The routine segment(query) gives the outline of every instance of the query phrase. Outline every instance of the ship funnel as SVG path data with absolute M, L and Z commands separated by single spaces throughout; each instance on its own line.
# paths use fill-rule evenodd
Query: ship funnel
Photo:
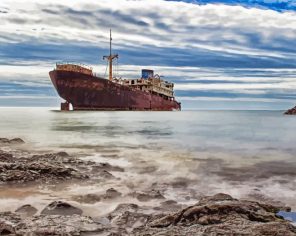
M 155 77 L 154 76 L 154 71 L 153 70 L 143 69 L 142 70 L 142 78 L 146 79 L 151 78 Z

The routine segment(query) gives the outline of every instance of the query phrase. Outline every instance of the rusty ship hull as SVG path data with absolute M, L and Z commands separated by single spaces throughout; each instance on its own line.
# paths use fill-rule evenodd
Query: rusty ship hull
M 119 84 L 109 80 L 95 76 L 73 71 L 54 70 L 49 73 L 51 80 L 59 95 L 62 98 L 72 105 L 74 110 L 144 110 L 165 111 L 180 110 L 182 105 L 173 99 L 168 99 L 159 95 L 135 89 L 129 86 Z

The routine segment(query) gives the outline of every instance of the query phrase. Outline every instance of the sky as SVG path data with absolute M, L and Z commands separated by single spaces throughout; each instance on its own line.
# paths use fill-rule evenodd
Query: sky
M 167 80 L 174 82 L 176 98 L 182 103 L 183 109 L 267 109 L 284 110 L 296 105 L 296 0 L 193 0 L 175 1 L 153 0 L 102 0 L 98 1 L 78 0 L 67 1 L 59 0 L 0 0 L 0 106 L 58 106 L 61 101 L 51 83 L 47 73 L 55 67 L 56 62 L 67 61 L 83 63 L 92 66 L 95 72 L 102 76 L 105 76 L 106 64 L 101 57 L 108 53 L 109 28 L 113 30 L 113 50 L 120 55 L 115 74 L 124 78 L 138 78 L 142 68 L 153 69 Z

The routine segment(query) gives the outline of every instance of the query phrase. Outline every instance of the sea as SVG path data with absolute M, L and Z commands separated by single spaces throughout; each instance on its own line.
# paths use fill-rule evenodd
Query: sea
M 0 209 L 9 210 L 16 207 L 21 203 L 34 203 L 41 207 L 47 204 L 49 200 L 58 198 L 68 199 L 75 194 L 104 192 L 107 188 L 113 187 L 127 194 L 131 188 L 138 188 L 142 190 L 153 188 L 161 189 L 166 198 L 185 203 L 195 202 L 202 196 L 223 192 L 239 198 L 265 199 L 269 201 L 280 202 L 290 206 L 296 211 L 296 131 L 296 116 L 283 115 L 283 111 L 185 111 L 175 112 L 99 111 L 95 112 L 77 111 L 62 112 L 54 108 L 26 108 L 0 108 L 0 137 L 7 138 L 20 137 L 27 143 L 22 147 L 24 151 L 31 151 L 45 153 L 64 151 L 72 155 L 94 161 L 105 162 L 125 168 L 125 172 L 117 175 L 117 181 L 112 181 L 108 183 L 73 183 L 52 188 L 48 187 L 16 186 L 0 187 Z M 110 203 L 98 203 L 100 214 L 104 214 L 114 206 Z M 84 209 L 91 215 L 96 215 L 98 211 L 94 212 L 92 206 L 85 204 Z

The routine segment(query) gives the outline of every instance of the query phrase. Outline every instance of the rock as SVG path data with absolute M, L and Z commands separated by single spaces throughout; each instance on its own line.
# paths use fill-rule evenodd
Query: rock
M 15 138 L 8 140 L 10 139 L 4 138 L 0 138 L 0 143 L 11 144 L 21 144 L 25 142 L 20 138 Z
M 129 196 L 131 196 L 138 199 L 139 201 L 144 202 L 149 201 L 155 199 L 165 199 L 165 197 L 159 192 L 161 191 L 155 190 L 150 190 L 152 191 L 148 191 L 142 192 L 138 191 L 130 193 Z
M 96 194 L 85 194 L 87 195 L 82 195 L 73 197 L 73 200 L 76 201 L 80 202 L 81 203 L 93 204 L 97 202 L 101 201 L 101 196 L 100 196 Z
M 37 180 L 45 181 L 70 179 L 71 178 L 82 179 L 87 178 L 87 176 L 79 173 L 77 170 L 70 168 L 65 167 L 59 164 L 53 165 L 46 162 L 42 163 L 21 162 L 15 161 L 15 163 L 11 163 L 1 164 L 0 162 L 0 181 L 5 182 L 17 182 L 22 183 Z
M 15 139 L 11 139 L 10 142 L 10 143 L 15 144 L 19 144 L 26 143 L 20 138 L 13 138 Z
M 62 157 L 70 157 L 70 155 L 66 152 L 59 152 L 55 154 Z
M 0 234 L 2 235 L 6 234 L 19 235 L 36 235 L 40 236 L 51 235 L 80 235 L 83 233 L 94 233 L 91 235 L 98 235 L 98 233 L 103 231 L 104 229 L 102 225 L 94 221 L 92 218 L 84 216 L 74 215 L 69 216 L 65 215 L 44 215 L 29 217 L 25 219 L 21 219 L 20 215 L 13 213 L 9 213 L 0 213 Z
M 139 206 L 135 204 L 120 204 L 114 209 L 116 210 L 112 211 L 108 216 L 108 219 L 111 220 L 127 211 L 132 212 L 137 212 L 139 208 Z
M 0 138 L 0 143 L 9 143 L 10 140 L 6 138 Z
M 278 209 L 276 207 L 252 201 L 234 199 L 230 195 L 224 194 L 218 194 L 211 197 L 205 197 L 197 204 L 167 215 L 154 220 L 150 220 L 147 224 L 134 230 L 132 235 L 146 235 L 202 235 L 290 235 L 296 235 L 296 227 L 275 214 Z
M 108 215 L 108 219 L 110 220 L 112 227 L 117 229 L 118 236 L 119 235 L 131 235 L 131 231 L 136 228 L 145 225 L 151 217 L 150 214 L 145 214 L 141 212 L 137 212 L 141 210 L 138 205 L 134 204 L 121 204 L 117 206 L 115 210 Z
M 113 188 L 109 188 L 111 189 L 106 190 L 106 192 L 104 196 L 104 199 L 113 199 L 121 196 L 122 194 Z
M 24 205 L 18 208 L 15 212 L 20 214 L 24 216 L 25 217 L 27 217 L 32 216 L 36 214 L 38 210 L 34 207 L 28 204 L 26 205 Z
M 13 155 L 11 154 L 0 150 L 0 162 L 12 162 L 13 160 Z
M 0 235 L 6 235 L 15 234 L 15 228 L 20 221 L 21 221 L 21 217 L 19 215 L 9 212 L 3 212 L 1 213 L 0 214 Z
M 283 114 L 290 115 L 296 115 L 296 105 L 295 107 L 288 110 Z
M 120 167 L 116 166 L 113 166 L 108 163 L 100 163 L 98 164 L 93 166 L 92 169 L 93 172 L 96 172 L 104 170 L 107 171 L 122 172 L 124 172 L 124 169 Z
M 22 183 L 31 181 L 48 182 L 52 182 L 61 180 L 76 179 L 84 179 L 88 178 L 88 176 L 79 172 L 76 168 L 87 164 L 83 163 L 79 163 L 77 164 L 74 158 L 68 157 L 66 153 L 35 155 L 27 157 L 16 157 L 9 153 L 8 152 L 0 151 L 0 182 L 11 182 Z M 75 167 L 75 169 L 71 167 Z
M 161 202 L 159 207 L 154 207 L 153 209 L 158 211 L 167 212 L 171 212 L 179 210 L 182 208 L 182 205 L 178 204 L 176 201 L 172 200 L 166 200 L 168 201 Z
M 101 170 L 103 171 L 99 171 L 97 174 L 100 178 L 109 179 L 115 179 L 115 177 L 109 172 L 105 170 Z
M 44 215 L 64 215 L 62 216 L 71 215 L 80 215 L 82 214 L 82 210 L 73 206 L 68 203 L 60 201 L 55 201 L 51 203 L 50 203 L 46 208 L 42 210 L 41 214 Z
M 137 228 L 146 224 L 151 217 L 149 214 L 139 213 L 141 212 L 135 212 L 125 211 L 124 213 L 118 216 L 112 220 L 112 224 L 116 226 L 117 227 L 125 229 L 126 231 L 130 233 L 133 229 Z
M 117 198 L 121 196 L 122 194 L 113 188 L 109 188 L 111 189 L 106 190 L 106 193 L 102 195 L 94 194 L 89 194 L 77 196 L 73 197 L 73 200 L 80 202 L 91 204 L 101 201 L 103 199 L 108 200 Z

